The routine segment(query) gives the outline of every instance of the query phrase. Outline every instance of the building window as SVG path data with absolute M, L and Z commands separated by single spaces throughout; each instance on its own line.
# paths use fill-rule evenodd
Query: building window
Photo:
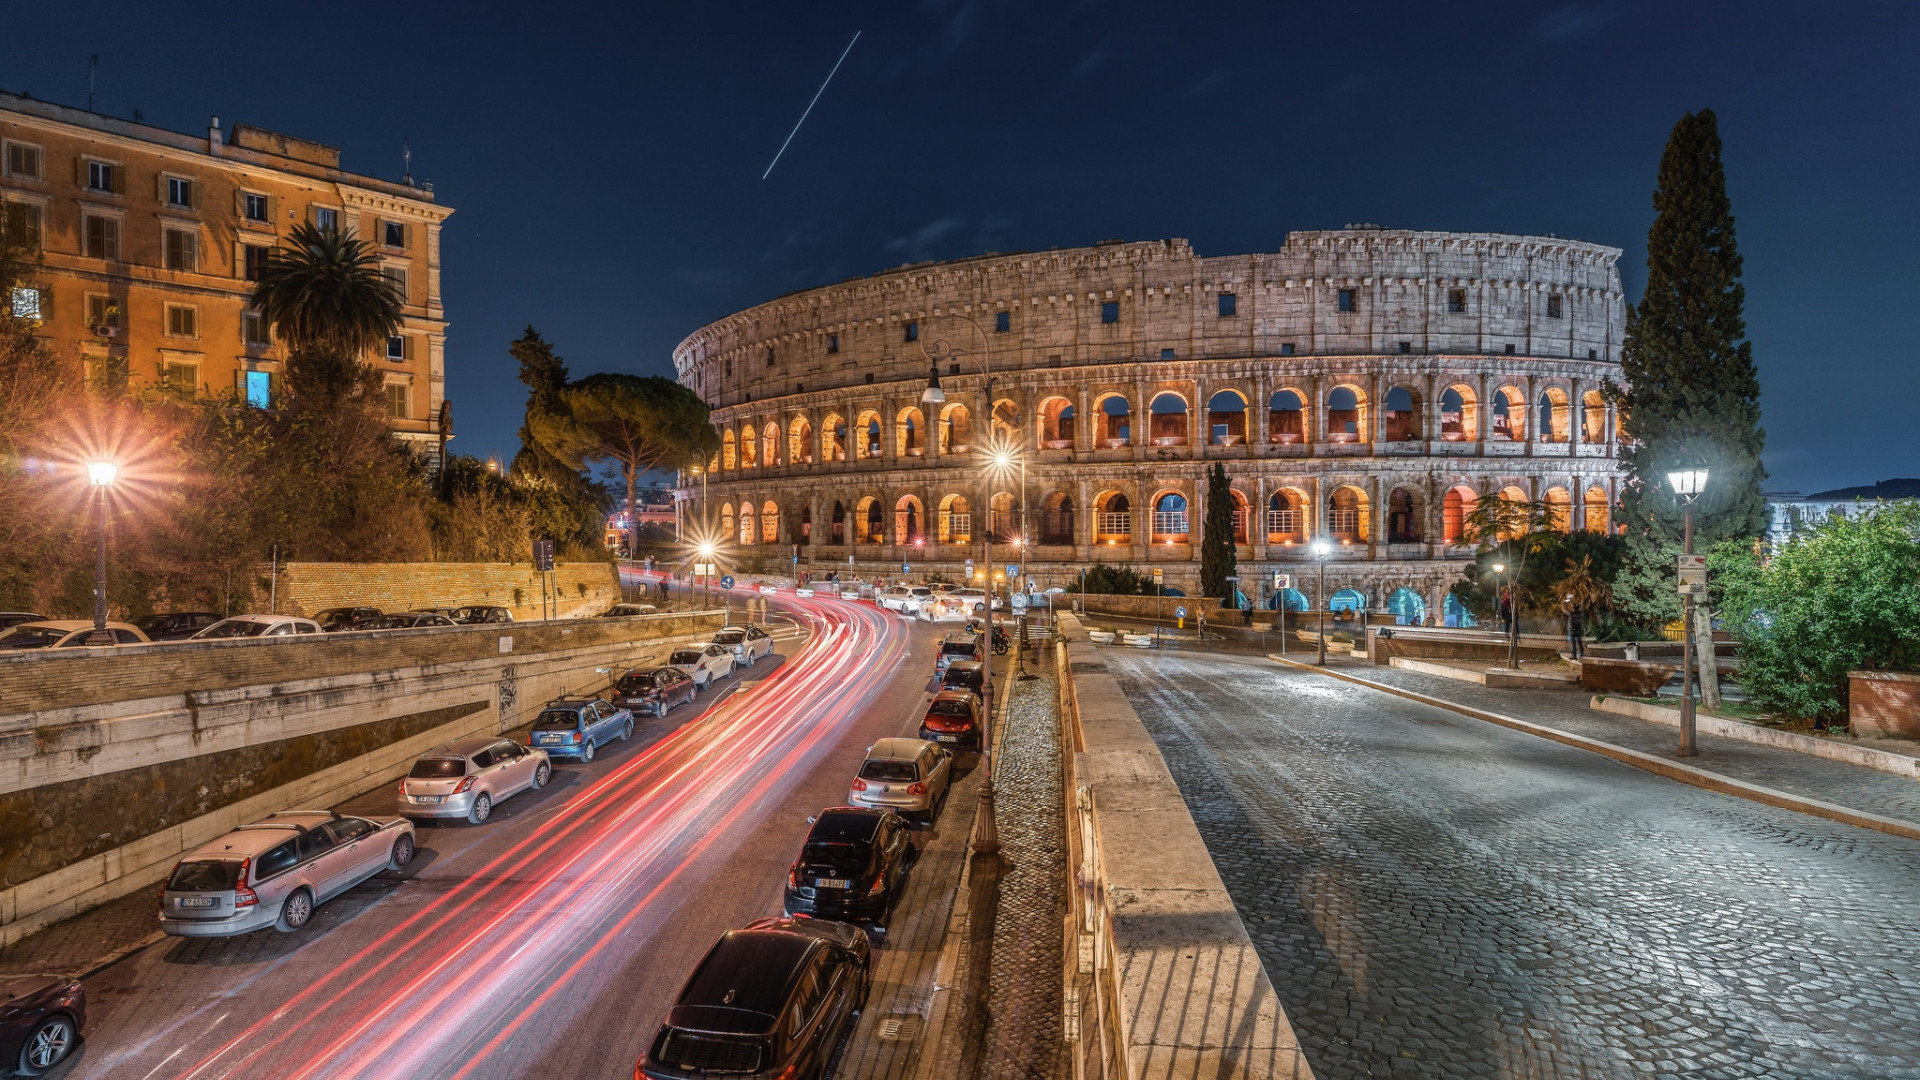
M 247 346 L 264 347 L 272 344 L 269 324 L 260 311 L 249 309 L 242 312 L 241 319 L 243 341 Z
M 1398 343 L 1398 350 L 1400 354 L 1410 354 L 1412 350 L 1410 341 L 1402 341 Z
M 383 236 L 384 244 L 389 247 L 402 248 L 406 247 L 405 228 L 404 223 L 389 221 L 383 223 Z
M 404 383 L 388 383 L 386 387 L 388 414 L 391 419 L 409 419 L 409 405 L 408 401 L 409 389 Z
M 1280 352 L 1281 356 L 1291 356 L 1295 354 L 1295 344 L 1290 342 L 1281 343 Z
M 1447 296 L 1447 312 L 1452 313 L 1465 313 L 1467 309 L 1467 297 L 1466 290 L 1461 288 L 1448 289 Z
M 919 338 L 919 329 L 917 321 L 908 321 L 904 327 L 904 341 L 909 342 L 916 342 Z
M 162 389 L 170 396 L 186 399 L 196 396 L 199 384 L 199 364 L 170 361 L 171 360 L 162 362 L 161 381 Z
M 338 211 L 332 208 L 314 207 L 314 225 L 320 230 L 326 232 L 334 232 L 338 230 Z
M 1115 301 L 1106 301 L 1101 304 L 1101 323 L 1106 324 L 1117 324 L 1119 320 L 1119 303 Z
M 1558 295 L 1549 295 L 1547 302 L 1547 317 L 1555 319 L 1563 318 L 1562 298 Z
M 116 189 L 115 167 L 108 163 L 96 161 L 88 161 L 87 184 L 89 190 L 102 193 L 114 193 Z
M 1355 290 L 1349 289 L 1339 289 L 1337 295 L 1337 311 L 1342 312 L 1353 312 L 1355 308 Z
M 1006 333 L 1010 331 L 1010 312 L 1006 311 L 1000 311 L 995 314 L 994 330 L 998 333 Z
M 98 393 L 117 393 L 125 389 L 128 379 L 128 365 L 125 357 L 102 355 L 93 355 L 85 358 L 85 377 L 90 388 Z
M 85 236 L 85 254 L 92 259 L 118 260 L 118 221 L 111 218 L 90 215 L 85 218 L 84 232 Z
M 406 303 L 408 295 L 408 270 L 403 267 L 388 266 L 382 268 L 382 274 L 391 284 L 401 298 L 402 303 Z
M 87 325 L 97 334 L 102 328 L 118 329 L 121 311 L 110 296 L 99 294 L 89 294 L 86 298 Z
M 1507 355 L 1513 355 L 1515 352 L 1515 347 L 1511 342 L 1504 345 L 1504 353 Z
M 271 373 L 263 371 L 242 371 L 244 399 L 249 406 L 265 409 L 269 407 L 271 402 Z
M 168 304 L 165 309 L 166 317 L 166 332 L 169 336 L 182 337 L 197 337 L 197 310 L 194 306 Z
M 258 245 L 242 245 L 243 255 L 243 271 L 244 279 L 250 281 L 259 281 L 266 264 L 270 248 Z
M 1160 352 L 1160 360 L 1172 360 L 1176 359 L 1176 350 L 1172 348 L 1163 348 Z
M 770 346 L 766 350 L 766 366 L 771 367 L 775 366 L 776 358 L 776 352 L 774 347 Z
M 32 250 L 38 251 L 42 245 L 43 236 L 41 220 L 41 211 L 39 207 L 17 202 L 7 202 L 5 206 L 4 226 L 7 238 L 10 242 L 23 245 Z
M 8 175 L 16 178 L 30 180 L 44 180 L 42 151 L 38 146 L 9 142 L 6 147 L 6 171 Z
M 191 272 L 197 270 L 197 235 L 186 230 L 169 228 L 163 230 L 164 237 L 163 250 L 163 264 L 166 269 Z
M 827 349 L 828 354 L 838 354 L 840 346 L 839 334 L 828 334 Z
M 1218 313 L 1219 317 L 1233 317 L 1237 315 L 1237 295 L 1232 293 L 1222 293 L 1217 296 Z
M 10 301 L 10 310 L 13 317 L 21 319 L 38 320 L 42 318 L 42 291 L 32 287 L 16 287 L 11 290 Z
M 181 208 L 191 208 L 195 206 L 193 180 L 176 177 L 167 177 L 166 184 L 168 205 Z
M 386 358 L 391 361 L 405 361 L 408 357 L 408 338 L 404 335 L 397 334 L 387 336 Z
M 268 195 L 254 193 L 244 193 L 244 213 L 247 220 L 258 222 L 268 222 L 269 216 Z
M 729 357 L 723 361 L 723 374 L 730 377 L 732 373 L 732 359 Z
M 1597 349 L 1590 348 L 1588 351 L 1588 360 L 1597 360 Z

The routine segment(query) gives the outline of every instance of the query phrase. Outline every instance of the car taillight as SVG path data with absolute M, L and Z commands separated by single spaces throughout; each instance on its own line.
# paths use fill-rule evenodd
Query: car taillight
M 851 788 L 855 791 L 863 791 L 867 790 L 867 784 L 861 778 L 855 778 L 852 782 Z
M 237 883 L 235 890 L 235 909 L 254 906 L 258 904 L 258 896 L 246 883 L 250 873 L 250 858 L 244 858 L 241 863 L 236 877 Z
M 788 883 L 790 887 L 799 887 L 798 863 L 789 868 Z
M 916 782 L 907 788 L 908 794 L 917 795 L 925 794 L 927 789 L 925 784 Z
M 879 895 L 885 891 L 887 883 L 887 879 L 885 873 L 881 873 L 876 879 L 874 885 L 867 891 L 867 896 L 871 897 Z
M 781 1073 L 777 1080 L 793 1080 L 797 1076 L 798 1068 L 797 1064 L 789 1067 Z
M 577 743 L 582 741 L 582 735 L 578 732 L 573 732 L 568 737 L 569 742 Z
M 469 776 L 463 779 L 458 786 L 454 789 L 453 794 L 463 793 L 470 790 L 474 785 L 476 777 Z

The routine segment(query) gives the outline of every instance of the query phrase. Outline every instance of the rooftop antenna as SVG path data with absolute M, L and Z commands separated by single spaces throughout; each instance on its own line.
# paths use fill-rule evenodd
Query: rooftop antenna
M 409 142 L 408 138 L 403 138 L 403 183 L 409 186 L 413 186 L 413 179 L 411 175 L 411 155 Z
M 99 58 L 97 54 L 91 54 L 89 64 L 89 86 L 88 111 L 92 113 L 94 109 L 95 87 L 95 79 Z

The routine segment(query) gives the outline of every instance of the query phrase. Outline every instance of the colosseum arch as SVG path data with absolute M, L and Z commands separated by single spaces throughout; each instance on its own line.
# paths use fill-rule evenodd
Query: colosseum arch
M 719 471 L 721 467 L 721 455 L 717 450 L 714 455 L 710 458 L 706 467 L 709 474 Z
M 861 412 L 856 423 L 856 459 L 861 460 L 877 459 L 882 456 L 882 437 L 883 427 L 880 415 L 871 409 Z
M 748 424 L 742 431 L 740 439 L 740 469 L 752 469 L 757 467 L 758 461 L 758 455 L 757 451 L 759 440 L 752 425 Z
M 1130 445 L 1132 440 L 1132 427 L 1131 406 L 1125 394 L 1117 391 L 1108 391 L 1097 399 L 1095 406 L 1098 417 L 1097 445 L 1101 447 L 1117 447 Z
M 848 427 L 845 420 L 836 413 L 829 413 L 823 418 L 821 428 L 821 460 L 826 463 L 844 462 L 847 458 Z
M 1480 421 L 1478 399 L 1472 387 L 1461 382 L 1446 387 L 1440 397 L 1440 438 L 1444 441 L 1478 441 L 1480 436 Z
M 993 493 L 989 501 L 986 534 L 995 544 L 1014 543 L 1024 543 L 1026 531 L 1024 508 L 1017 508 L 1014 494 L 1004 491 Z
M 1606 405 L 1604 397 L 1599 390 L 1588 390 L 1583 396 L 1583 436 L 1585 441 L 1591 444 L 1603 443 L 1606 439 Z
M 1116 491 L 1106 491 L 1095 497 L 1095 507 L 1093 540 L 1095 544 L 1117 545 L 1131 543 L 1133 532 L 1133 516 L 1131 502 L 1125 493 Z
M 1149 444 L 1155 446 L 1183 446 L 1189 444 L 1189 408 L 1186 396 L 1174 391 L 1161 391 L 1154 395 L 1149 406 L 1150 423 Z
M 1234 543 L 1243 546 L 1250 543 L 1250 524 L 1249 499 L 1247 494 L 1237 487 L 1232 487 L 1229 492 L 1232 505 L 1231 512 L 1231 526 Z
M 1525 441 L 1527 427 L 1525 397 L 1516 387 L 1509 385 L 1496 390 L 1492 396 L 1491 417 L 1491 436 L 1494 441 Z
M 1326 512 L 1327 537 L 1342 544 L 1365 543 L 1370 537 L 1369 501 L 1365 491 L 1356 485 L 1346 484 L 1338 487 L 1329 495 Z
M 973 540 L 971 507 L 963 495 L 955 493 L 941 498 L 937 520 L 937 542 L 941 544 L 969 544 Z
M 1420 398 L 1417 390 L 1404 386 L 1393 386 L 1385 396 L 1383 404 L 1384 442 L 1406 442 L 1418 440 L 1422 437 L 1419 409 Z
M 797 512 L 794 516 L 797 523 L 792 540 L 797 544 L 803 546 L 810 546 L 813 542 L 813 523 L 812 508 L 810 503 L 802 502 L 797 505 Z
M 1609 500 L 1605 488 L 1595 485 L 1587 488 L 1584 494 L 1584 526 L 1587 531 L 1605 534 L 1609 531 Z
M 919 407 L 908 406 L 897 414 L 895 422 L 896 434 L 896 457 L 919 457 L 925 454 L 926 421 Z
M 1570 441 L 1572 416 L 1569 397 L 1564 389 L 1557 387 L 1549 387 L 1541 393 L 1537 406 L 1536 429 L 1540 441 L 1550 443 L 1566 443 Z
M 1284 388 L 1273 393 L 1270 398 L 1267 439 L 1269 443 L 1297 443 L 1309 441 L 1311 433 L 1305 408 L 1306 395 L 1294 388 Z
M 847 512 L 844 503 L 838 499 L 832 503 L 829 531 L 829 545 L 840 546 L 847 543 Z
M 776 502 L 769 500 L 762 505 L 760 520 L 761 533 L 760 542 L 768 544 L 780 543 L 781 510 Z
M 916 495 L 908 494 L 900 497 L 895 504 L 893 539 L 896 545 L 923 545 L 925 538 L 925 510 L 920 500 Z
M 778 423 L 769 420 L 762 431 L 762 463 L 769 468 L 779 466 L 784 462 L 781 453 L 781 433 Z
M 1527 491 L 1518 485 L 1508 484 L 1498 490 L 1497 497 L 1507 502 L 1524 504 L 1532 501 Z M 1501 531 L 1498 538 L 1503 541 L 1520 539 L 1524 534 L 1525 527 L 1517 525 Z
M 1308 500 L 1305 492 L 1298 489 L 1283 487 L 1273 492 L 1267 501 L 1265 526 L 1269 544 L 1294 545 L 1304 543 L 1309 527 L 1305 510 Z
M 1546 491 L 1543 500 L 1547 513 L 1546 528 L 1563 533 L 1571 532 L 1573 509 L 1571 493 L 1565 487 L 1555 485 Z
M 1075 418 L 1075 407 L 1069 399 L 1059 396 L 1051 396 L 1043 400 L 1037 413 L 1037 446 L 1044 450 L 1060 450 L 1071 449 L 1074 444 Z
M 1466 526 L 1466 518 L 1476 509 L 1479 493 L 1468 485 L 1455 485 L 1448 488 L 1443 497 L 1442 514 L 1443 543 L 1449 546 L 1461 546 L 1471 544 L 1474 540 Z
M 729 540 L 735 536 L 735 514 L 734 507 L 729 503 L 722 506 L 721 521 L 721 536 Z
M 813 464 L 815 459 L 813 447 L 813 433 L 811 421 L 803 415 L 794 418 L 789 428 L 787 460 L 793 464 Z
M 939 427 L 942 453 L 965 453 L 972 449 L 974 440 L 971 410 L 963 402 L 950 402 L 941 410 Z
M 885 542 L 885 528 L 882 504 L 876 496 L 866 496 L 859 499 L 856 505 L 853 524 L 854 534 L 854 542 L 858 544 L 880 544 Z
M 1425 517 L 1425 503 L 1423 495 L 1419 489 L 1411 486 L 1397 486 L 1389 494 L 1387 500 L 1387 542 L 1391 544 L 1417 544 L 1423 541 L 1423 524 Z
M 721 467 L 729 472 L 737 468 L 736 447 L 736 437 L 732 429 L 725 430 L 722 436 Z
M 1150 542 L 1157 544 L 1178 544 L 1190 542 L 1190 508 L 1186 495 L 1180 491 L 1168 489 L 1157 492 L 1153 498 Z
M 1224 389 L 1212 395 L 1207 404 L 1207 430 L 1206 441 L 1208 445 L 1225 446 L 1242 445 L 1247 442 L 1247 433 L 1249 408 L 1247 400 L 1238 390 Z
M 1045 545 L 1067 545 L 1076 543 L 1076 507 L 1072 496 L 1065 491 L 1053 491 L 1043 497 L 1036 531 L 1038 543 Z
M 1365 390 L 1349 383 L 1336 384 L 1329 392 L 1325 401 L 1327 438 L 1328 442 L 1344 442 L 1351 443 L 1371 441 Z
M 752 502 L 744 502 L 740 505 L 737 519 L 739 527 L 738 542 L 743 545 L 751 545 L 756 542 L 757 532 L 757 516 L 755 506 Z
M 1018 405 L 1011 399 L 1002 398 L 996 400 L 993 407 L 991 419 L 991 441 L 1003 444 L 1017 444 L 1021 437 L 1021 428 Z

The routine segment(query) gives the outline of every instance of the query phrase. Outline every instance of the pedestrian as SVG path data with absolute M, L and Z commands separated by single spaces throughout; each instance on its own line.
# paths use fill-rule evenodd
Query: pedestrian
M 1569 644 L 1569 652 L 1572 659 L 1577 660 L 1583 659 L 1584 653 L 1583 643 L 1584 635 L 1584 622 L 1581 610 L 1577 607 L 1569 609 L 1567 621 Z
M 667 579 L 664 576 L 658 583 L 659 598 L 663 604 L 668 602 L 670 597 L 670 591 Z

